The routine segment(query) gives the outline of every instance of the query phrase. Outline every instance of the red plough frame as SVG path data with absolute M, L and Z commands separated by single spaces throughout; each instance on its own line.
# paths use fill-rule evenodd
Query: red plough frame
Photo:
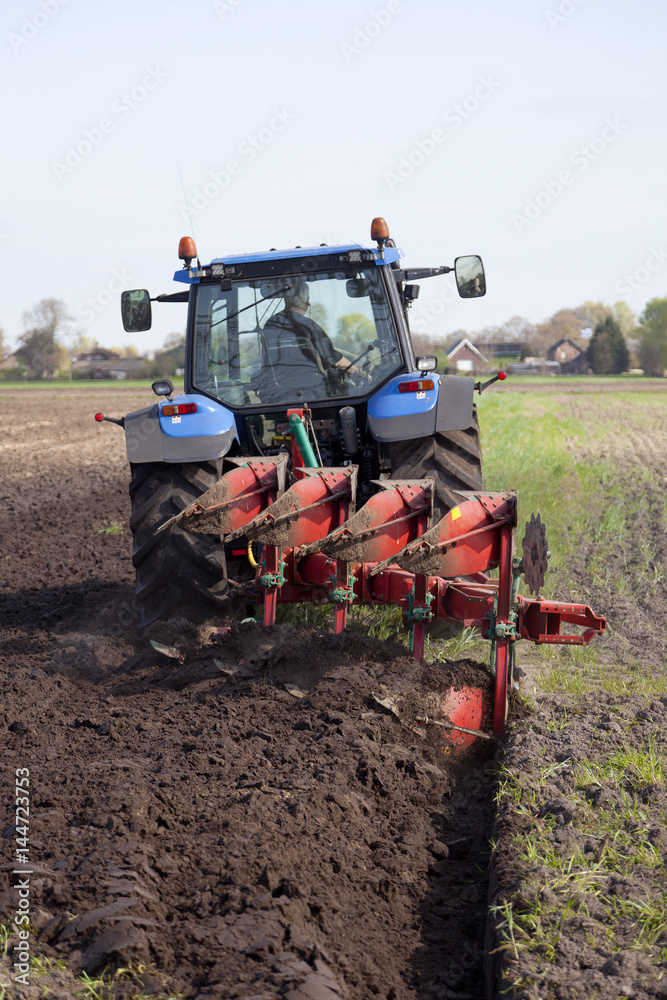
M 245 459 L 215 487 L 174 519 L 189 530 L 222 534 L 227 542 L 242 536 L 262 544 L 262 556 L 254 586 L 263 596 L 265 626 L 274 624 L 277 602 L 333 602 L 335 634 L 344 630 L 350 604 L 390 604 L 400 607 L 411 634 L 410 652 L 422 662 L 427 623 L 439 617 L 477 627 L 492 644 L 491 664 L 494 675 L 493 730 L 498 736 L 503 733 L 516 642 L 521 638 L 537 643 L 583 645 L 605 630 L 606 621 L 584 605 L 521 596 L 517 591 L 524 564 L 514 555 L 517 521 L 515 492 L 462 494 L 462 503 L 431 527 L 431 481 L 380 481 L 379 490 L 356 514 L 354 510 L 356 467 L 307 469 L 293 465 L 294 485 L 283 493 L 284 463 L 281 459 Z M 470 742 L 482 724 L 483 706 L 472 689 L 462 700 L 480 702 L 472 714 L 464 712 L 465 727 L 457 715 L 459 741 Z M 490 579 L 486 573 L 497 568 L 498 578 Z M 581 631 L 562 631 L 564 626 L 574 626 Z

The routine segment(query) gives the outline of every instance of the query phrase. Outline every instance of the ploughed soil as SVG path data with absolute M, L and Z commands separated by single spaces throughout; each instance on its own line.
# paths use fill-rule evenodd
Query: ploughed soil
M 22 996 L 40 996 L 44 984 L 56 995 L 73 996 L 86 975 L 131 969 L 115 980 L 114 993 L 196 997 L 388 998 L 482 996 L 489 844 L 493 820 L 494 744 L 454 762 L 437 727 L 417 720 L 439 717 L 442 689 L 453 681 L 485 684 L 486 676 L 475 663 L 417 665 L 402 645 L 351 632 L 340 637 L 281 624 L 267 631 L 253 623 L 176 619 L 140 632 L 134 599 L 124 438 L 120 428 L 92 420 L 96 409 L 116 416 L 147 403 L 146 393 L 60 388 L 35 392 L 10 390 L 0 393 L 2 527 L 0 668 L 3 792 L 0 810 L 4 868 L 1 901 L 5 921 L 20 912 L 15 863 L 25 829 L 16 829 L 14 778 L 29 775 L 29 950 L 68 968 L 30 972 L 30 988 L 17 984 Z M 177 648 L 176 660 L 150 647 L 149 638 Z M 4 968 L 19 958 L 13 938 Z
M 489 870 L 500 753 L 492 741 L 454 758 L 438 728 L 442 689 L 452 684 L 486 684 L 486 674 L 473 662 L 416 664 L 401 644 L 351 632 L 338 636 L 282 624 L 266 631 L 251 622 L 177 618 L 140 631 L 134 597 L 123 430 L 92 420 L 96 409 L 117 416 L 148 403 L 147 391 L 58 387 L 44 391 L 0 389 L 0 601 L 0 753 L 2 757 L 0 921 L 12 921 L 29 906 L 28 952 L 38 958 L 25 984 L 13 981 L 23 954 L 15 923 L 10 941 L 0 935 L 0 983 L 10 983 L 7 996 L 81 996 L 86 977 L 107 976 L 98 995 L 311 1000 L 485 997 L 486 991 L 516 980 L 497 918 L 487 932 L 488 894 L 496 904 L 517 889 L 511 823 L 500 816 L 495 834 L 511 861 Z M 661 983 L 635 955 L 631 918 L 625 938 L 591 947 L 589 992 L 568 992 L 568 974 L 580 969 L 580 929 L 569 923 L 560 927 L 562 977 L 556 984 L 536 972 L 526 996 L 661 996 Z M 509 765 L 529 781 L 546 761 L 562 762 L 573 727 L 543 739 L 549 713 L 563 711 L 555 701 L 517 729 Z M 664 755 L 667 714 L 659 699 L 635 726 L 645 702 L 623 710 L 633 740 L 656 731 Z M 600 703 L 578 719 L 583 747 L 613 711 Z M 643 804 L 659 842 L 665 822 L 664 788 Z M 15 777 L 29 792 L 29 826 L 16 824 Z M 638 899 L 654 893 L 655 872 L 637 872 Z M 26 834 L 30 875 L 14 874 Z M 560 809 L 554 826 L 568 829 L 569 812 Z M 149 644 L 156 639 L 172 656 Z

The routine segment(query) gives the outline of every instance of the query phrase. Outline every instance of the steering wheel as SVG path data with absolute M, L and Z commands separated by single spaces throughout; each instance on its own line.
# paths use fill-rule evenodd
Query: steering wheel
M 350 371 L 341 371 L 338 376 L 340 383 L 344 380 L 354 387 L 368 386 L 372 381 L 370 375 L 360 370 L 352 374 Z

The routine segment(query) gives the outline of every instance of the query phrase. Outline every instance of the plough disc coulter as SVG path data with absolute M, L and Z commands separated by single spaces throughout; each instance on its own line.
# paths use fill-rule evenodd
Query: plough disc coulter
M 285 455 L 273 460 L 242 458 L 214 487 L 170 521 L 187 530 L 223 536 L 225 543 L 243 537 L 261 553 L 255 581 L 247 586 L 264 606 L 264 626 L 274 624 L 277 602 L 331 602 L 334 606 L 334 633 L 344 630 L 350 604 L 391 604 L 400 607 L 410 634 L 411 654 L 422 662 L 427 624 L 439 618 L 478 628 L 491 645 L 491 670 L 494 677 L 492 704 L 487 693 L 468 688 L 443 692 L 443 714 L 452 727 L 442 729 L 454 752 L 465 749 L 489 723 L 495 735 L 503 734 L 517 640 L 582 646 L 604 631 L 606 622 L 587 606 L 519 595 L 518 586 L 526 566 L 516 555 L 517 504 L 515 492 L 461 492 L 461 503 L 433 524 L 432 480 L 379 480 L 378 490 L 359 511 L 353 510 L 357 467 L 305 468 L 292 461 L 293 485 L 285 491 Z M 547 552 L 543 524 L 534 532 L 529 524 L 530 580 L 534 590 L 537 561 L 546 565 Z M 497 569 L 497 578 L 487 575 Z

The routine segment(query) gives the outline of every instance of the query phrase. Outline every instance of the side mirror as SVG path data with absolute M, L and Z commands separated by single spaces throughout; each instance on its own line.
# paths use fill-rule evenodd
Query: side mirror
M 475 254 L 456 258 L 455 263 L 455 274 L 459 295 L 464 298 L 477 297 L 486 295 L 486 286 L 484 270 L 481 258 Z
M 346 292 L 348 297 L 355 298 L 365 297 L 369 295 L 370 285 L 370 281 L 364 277 L 357 277 L 346 280 Z
M 125 331 L 130 333 L 145 332 L 151 328 L 152 320 L 150 296 L 148 290 L 132 290 L 121 292 L 121 310 L 122 320 Z
M 159 396 L 166 396 L 169 398 L 173 395 L 174 389 L 173 382 L 169 378 L 165 378 L 154 381 L 151 386 L 154 393 Z

